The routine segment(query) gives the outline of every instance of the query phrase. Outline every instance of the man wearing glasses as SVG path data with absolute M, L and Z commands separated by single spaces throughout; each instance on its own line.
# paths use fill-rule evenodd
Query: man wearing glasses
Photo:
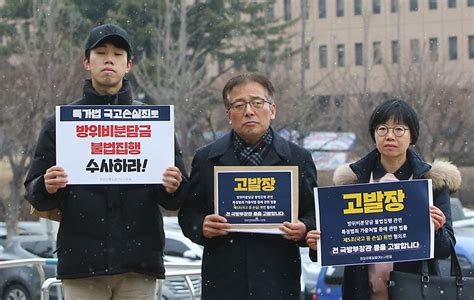
M 232 130 L 227 135 L 197 151 L 192 164 L 190 191 L 179 213 L 179 221 L 184 234 L 193 241 L 204 246 L 204 253 L 202 265 L 202 299 L 299 299 L 301 266 L 298 246 L 305 246 L 305 234 L 315 227 L 315 217 L 313 189 L 316 185 L 316 170 L 310 152 L 295 144 L 284 139 L 270 127 L 271 120 L 275 119 L 276 109 L 273 84 L 262 75 L 250 73 L 237 76 L 229 80 L 223 90 L 223 100 Z M 240 233 L 227 231 L 230 226 L 225 218 L 214 213 L 214 166 L 298 166 L 298 190 L 299 220 L 294 223 L 284 222 L 280 227 L 282 234 Z

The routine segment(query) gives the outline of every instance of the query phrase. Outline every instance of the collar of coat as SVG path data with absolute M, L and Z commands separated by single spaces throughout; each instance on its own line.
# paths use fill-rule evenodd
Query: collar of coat
M 290 150 L 288 142 L 271 128 L 273 135 L 272 149 L 276 152 L 277 157 L 272 157 L 273 153 L 271 152 L 264 158 L 264 162 L 271 160 L 279 160 L 290 161 Z M 233 151 L 232 138 L 233 130 L 229 132 L 221 138 L 217 140 L 213 143 L 208 156 L 209 159 L 214 159 L 223 156 L 228 153 L 232 153 Z
M 461 176 L 457 167 L 448 161 L 436 160 L 430 164 L 424 162 L 421 158 L 413 149 L 409 148 L 407 152 L 407 158 L 413 169 L 413 178 L 418 179 L 432 179 L 433 187 L 436 190 L 446 187 L 452 194 L 459 189 L 461 184 Z M 333 177 L 334 184 L 339 185 L 369 182 L 370 174 L 379 156 L 379 150 L 375 149 L 358 161 L 354 163 L 340 165 L 335 171 Z
M 89 79 L 85 80 L 83 90 L 83 99 L 80 100 L 79 103 L 74 103 L 72 104 L 91 105 L 130 105 L 133 103 L 133 99 L 131 87 L 128 80 L 123 79 L 123 83 L 121 88 L 117 94 L 111 95 L 106 95 L 100 94 L 94 89 L 92 85 L 92 81 Z

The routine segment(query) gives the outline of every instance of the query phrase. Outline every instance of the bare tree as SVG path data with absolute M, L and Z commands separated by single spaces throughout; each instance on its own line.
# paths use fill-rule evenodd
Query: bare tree
M 392 90 L 391 95 L 405 99 L 410 102 L 419 115 L 420 123 L 420 137 L 416 146 L 428 161 L 438 157 L 444 157 L 453 160 L 462 160 L 468 153 L 472 153 L 473 147 L 470 142 L 474 137 L 474 132 L 466 129 L 474 127 L 474 111 L 472 107 L 472 96 L 474 91 L 469 82 L 470 76 L 454 69 L 446 67 L 442 62 L 432 62 L 429 55 L 423 55 L 406 64 L 406 68 L 402 70 L 402 76 L 397 76 L 392 73 L 387 72 L 389 86 Z
M 438 156 L 462 162 L 474 148 L 470 142 L 474 137 L 474 131 L 465 129 L 474 127 L 474 112 L 471 107 L 473 90 L 469 83 L 469 75 L 447 67 L 440 61 L 434 61 L 424 48 L 415 57 L 405 56 L 397 66 L 385 64 L 380 66 L 383 71 L 366 68 L 363 73 L 342 73 L 329 77 L 324 88 L 332 91 L 331 94 L 343 99 L 344 109 L 339 111 L 341 126 L 356 133 L 359 141 L 356 151 L 361 155 L 373 147 L 373 142 L 367 132 L 367 126 L 370 115 L 374 108 L 384 100 L 391 98 L 399 98 L 408 101 L 418 113 L 420 121 L 420 137 L 415 147 L 429 162 Z
M 203 145 L 203 128 L 212 128 L 212 111 L 218 99 L 209 90 L 210 82 L 204 79 L 206 74 L 206 65 L 201 59 L 202 55 L 189 55 L 188 43 L 189 39 L 187 19 L 187 6 L 176 0 L 164 0 L 164 18 L 157 20 L 157 26 L 151 34 L 154 55 L 150 58 L 144 57 L 141 61 L 139 66 L 134 70 L 133 74 L 139 86 L 158 104 L 174 105 L 179 112 L 175 119 L 177 132 L 186 155 L 190 156 L 197 145 Z M 179 22 L 179 30 L 177 38 L 172 36 L 175 22 Z
M 78 84 L 82 77 L 79 50 L 73 46 L 76 39 L 73 36 L 80 20 L 78 16 L 67 10 L 62 1 L 56 0 L 34 1 L 31 19 L 14 20 L 15 34 L 11 37 L 10 42 L 14 47 L 14 53 L 8 57 L 8 67 L 2 69 L 3 78 L 1 99 L 2 107 L 0 119 L 3 121 L 0 134 L 2 138 L 2 150 L 9 163 L 12 176 L 9 185 L 10 195 L 3 200 L 6 211 L 7 237 L 15 235 L 23 197 L 23 183 L 30 161 L 41 124 L 47 115 L 52 113 L 55 105 L 71 101 L 73 96 L 78 96 Z

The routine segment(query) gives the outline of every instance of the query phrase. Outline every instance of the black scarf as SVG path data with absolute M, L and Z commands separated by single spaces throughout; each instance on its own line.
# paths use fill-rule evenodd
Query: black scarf
M 234 151 L 237 155 L 240 161 L 241 165 L 248 165 L 259 166 L 270 149 L 273 139 L 273 134 L 271 129 L 269 128 L 263 135 L 259 141 L 254 145 L 247 145 L 234 131 L 233 136 L 233 141 Z

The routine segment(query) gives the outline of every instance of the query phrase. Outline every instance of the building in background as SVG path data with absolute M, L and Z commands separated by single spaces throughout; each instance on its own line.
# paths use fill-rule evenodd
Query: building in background
M 403 76 L 409 67 L 414 68 L 418 65 L 429 66 L 430 72 L 434 70 L 442 76 L 449 75 L 465 78 L 474 83 L 474 0 L 273 0 L 254 0 L 255 4 L 267 1 L 266 14 L 268 18 L 294 23 L 289 29 L 293 35 L 292 40 L 283 51 L 288 54 L 285 71 L 298 77 L 303 88 L 313 86 L 318 83 L 316 94 L 333 94 L 336 86 L 340 94 L 351 94 L 354 83 L 361 86 L 368 92 L 386 92 L 389 88 L 385 81 L 396 81 L 398 76 Z M 219 61 L 214 67 L 221 70 L 231 62 Z

